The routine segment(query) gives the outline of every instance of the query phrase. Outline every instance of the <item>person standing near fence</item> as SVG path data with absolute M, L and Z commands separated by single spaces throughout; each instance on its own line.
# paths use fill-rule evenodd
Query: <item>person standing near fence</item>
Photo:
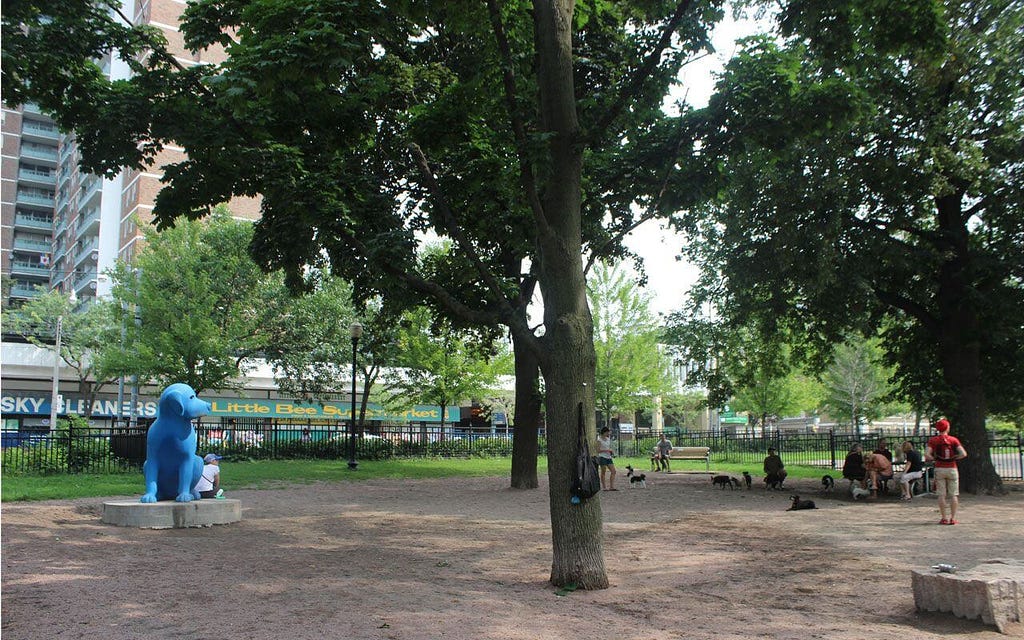
M 925 461 L 935 461 L 934 477 L 941 519 L 939 524 L 948 525 L 959 524 L 957 519 L 959 486 L 957 461 L 967 457 L 967 453 L 960 441 L 949 434 L 950 424 L 947 419 L 940 419 L 933 425 L 938 434 L 929 439 L 926 450 Z

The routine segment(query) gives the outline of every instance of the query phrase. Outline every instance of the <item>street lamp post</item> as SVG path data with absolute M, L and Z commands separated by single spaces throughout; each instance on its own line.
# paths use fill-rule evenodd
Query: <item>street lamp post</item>
M 363 326 L 357 322 L 353 322 L 350 326 L 350 332 L 352 343 L 352 376 L 351 399 L 350 428 L 350 438 L 348 468 L 354 471 L 358 465 L 355 459 L 356 443 L 355 423 L 356 409 L 356 377 L 357 349 L 358 343 L 363 331 Z
M 62 329 L 64 313 L 62 311 L 57 317 L 55 331 L 55 347 L 52 380 L 52 387 L 50 409 L 50 427 L 51 431 L 55 430 L 57 426 L 57 421 L 59 397 L 59 381 L 62 343 Z M 69 305 L 74 305 L 78 300 L 73 288 L 68 299 Z

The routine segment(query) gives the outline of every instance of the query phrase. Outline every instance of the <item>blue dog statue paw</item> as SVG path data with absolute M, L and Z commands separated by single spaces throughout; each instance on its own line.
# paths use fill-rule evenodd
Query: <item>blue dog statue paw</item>
M 147 436 L 147 454 L 143 469 L 145 492 L 139 502 L 147 503 L 172 499 L 178 502 L 189 502 L 200 497 L 194 489 L 201 476 L 204 461 L 196 454 L 197 437 L 191 420 L 210 414 L 211 404 L 198 398 L 192 387 L 182 383 L 176 383 L 167 387 L 160 396 L 155 423 L 150 426 Z

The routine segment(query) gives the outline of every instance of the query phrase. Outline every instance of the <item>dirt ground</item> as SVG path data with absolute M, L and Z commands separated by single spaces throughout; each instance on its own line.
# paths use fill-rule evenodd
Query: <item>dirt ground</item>
M 92 638 L 371 639 L 383 640 L 588 638 L 596 640 L 685 639 L 856 639 L 1007 638 L 990 627 L 944 614 L 915 612 L 909 571 L 948 561 L 965 569 L 989 558 L 1024 558 L 1024 492 L 1019 485 L 1002 497 L 964 495 L 959 526 L 938 526 L 936 499 L 923 497 L 906 504 L 893 497 L 872 503 L 854 502 L 844 492 L 822 496 L 815 481 L 796 481 L 788 492 L 713 489 L 707 474 L 648 474 L 648 488 L 602 493 L 609 590 L 560 594 L 547 582 L 551 559 L 547 489 L 512 491 L 506 477 L 300 485 L 268 490 L 230 490 L 230 465 L 224 474 L 230 497 L 242 500 L 242 522 L 201 529 L 145 530 L 114 527 L 100 523 L 102 498 L 2 505 L 2 635 L 5 640 Z M 786 512 L 792 491 L 817 501 L 819 510 Z

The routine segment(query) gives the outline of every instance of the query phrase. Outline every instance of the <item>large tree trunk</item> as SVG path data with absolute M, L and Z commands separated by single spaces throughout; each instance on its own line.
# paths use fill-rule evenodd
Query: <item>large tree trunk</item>
M 980 345 L 980 321 L 973 305 L 970 256 L 969 235 L 961 210 L 961 197 L 956 194 L 937 199 L 938 221 L 944 238 L 950 245 L 949 258 L 940 267 L 937 300 L 938 316 L 937 333 L 943 378 L 955 396 L 955 405 L 947 412 L 952 424 L 951 433 L 960 439 L 968 453 L 968 458 L 959 463 L 961 488 L 970 493 L 1002 491 L 1002 482 L 991 461 L 989 441 L 985 426 L 987 406 L 982 377 Z
M 581 241 L 581 193 L 582 147 L 579 143 L 573 75 L 572 42 L 572 0 L 535 1 L 534 13 L 540 109 L 544 131 L 549 134 L 548 163 L 543 178 L 538 215 L 538 280 L 544 300 L 545 333 L 540 356 L 545 383 L 548 433 L 549 493 L 553 546 L 551 582 L 558 586 L 573 584 L 582 589 L 605 589 L 609 585 L 603 560 L 601 503 L 599 496 L 574 506 L 570 493 L 578 447 L 577 426 L 577 404 L 583 402 L 586 438 L 595 440 L 594 407 L 595 356 L 592 318 L 587 304 Z
M 539 387 L 539 364 L 536 354 L 513 335 L 513 348 L 515 360 L 515 410 L 511 478 L 511 488 L 516 489 L 534 489 L 538 487 L 537 461 L 538 451 L 538 428 L 540 423 L 542 400 Z

